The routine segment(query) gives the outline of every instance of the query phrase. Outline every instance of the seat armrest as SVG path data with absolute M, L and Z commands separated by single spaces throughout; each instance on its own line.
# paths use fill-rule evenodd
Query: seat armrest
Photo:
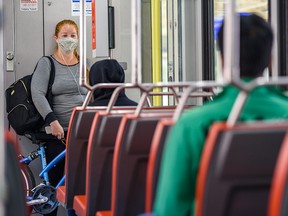
M 65 185 L 64 186 L 60 186 L 57 188 L 56 195 L 57 199 L 60 203 L 61 205 L 65 207 L 66 206 L 65 199 L 66 190 Z
M 98 211 L 97 213 L 96 211 L 96 216 L 112 216 L 112 211 Z

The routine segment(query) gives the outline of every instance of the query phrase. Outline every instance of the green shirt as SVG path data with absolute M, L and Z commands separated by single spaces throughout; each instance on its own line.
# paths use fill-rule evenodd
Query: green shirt
M 196 177 L 202 150 L 208 130 L 213 122 L 222 121 L 227 119 L 234 102 L 239 92 L 234 86 L 229 86 L 224 87 L 223 91 L 210 102 L 202 106 L 184 113 L 176 124 L 172 129 L 167 143 L 164 150 L 156 196 L 155 204 L 153 209 L 157 216 L 194 216 L 194 198 Z M 284 95 L 274 89 L 266 87 L 259 87 L 250 93 L 240 116 L 240 120 L 248 121 L 250 120 L 281 119 L 286 118 L 288 113 L 288 98 Z

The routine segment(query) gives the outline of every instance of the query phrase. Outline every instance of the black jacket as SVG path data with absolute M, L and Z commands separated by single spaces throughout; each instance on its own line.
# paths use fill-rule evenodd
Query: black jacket
M 89 81 L 91 86 L 95 85 L 99 83 L 124 83 L 125 79 L 125 74 L 123 69 L 119 63 L 116 60 L 112 59 L 105 59 L 107 60 L 102 60 L 97 62 L 93 64 L 90 70 L 89 77 Z M 92 106 L 107 106 L 109 102 L 114 90 L 116 90 L 113 88 L 98 88 L 93 92 L 94 100 L 93 102 L 88 105 Z M 122 90 L 119 94 L 119 95 L 114 106 L 137 106 L 137 103 L 129 99 L 126 95 L 124 90 Z

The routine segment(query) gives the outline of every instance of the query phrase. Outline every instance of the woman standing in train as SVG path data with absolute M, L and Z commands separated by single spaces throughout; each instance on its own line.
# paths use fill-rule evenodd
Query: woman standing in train
M 77 53 L 76 49 L 78 45 L 78 26 L 73 20 L 62 20 L 56 25 L 55 29 L 54 38 L 57 46 L 54 53 L 51 55 L 55 66 L 55 79 L 52 87 L 53 103 L 53 107 L 50 106 L 45 96 L 46 94 L 49 80 L 51 67 L 49 59 L 46 57 L 41 57 L 39 60 L 31 82 L 31 92 L 33 101 L 38 111 L 45 120 L 46 124 L 50 126 L 52 135 L 56 136 L 58 140 L 46 143 L 46 159 L 48 164 L 51 161 L 66 148 L 61 141 L 65 136 L 67 131 L 70 118 L 74 107 L 82 105 L 87 91 L 85 88 L 80 86 L 78 82 L 80 74 L 79 71 L 79 56 Z M 52 186 L 56 186 L 64 174 L 64 160 L 49 172 L 49 178 Z M 57 209 L 49 214 L 47 215 L 57 215 Z

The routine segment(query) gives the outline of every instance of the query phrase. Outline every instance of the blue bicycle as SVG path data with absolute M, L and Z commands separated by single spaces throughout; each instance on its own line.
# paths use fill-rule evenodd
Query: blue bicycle
M 23 179 L 24 184 L 24 188 L 26 192 L 26 202 L 27 206 L 33 207 L 34 211 L 41 214 L 48 214 L 55 210 L 58 205 L 58 201 L 56 197 L 56 191 L 58 187 L 64 184 L 65 178 L 65 174 L 59 182 L 56 187 L 50 185 L 48 173 L 59 161 L 64 159 L 66 154 L 66 150 L 63 151 L 48 164 L 47 164 L 46 160 L 45 149 L 45 140 L 47 143 L 47 139 L 39 139 L 35 138 L 35 134 L 30 133 L 25 135 L 27 137 L 32 141 L 32 143 L 37 145 L 39 147 L 34 151 L 32 151 L 29 155 L 25 157 L 22 155 L 18 156 L 20 164 L 21 175 Z M 38 176 L 43 180 L 40 184 L 36 185 L 35 178 L 29 166 L 32 161 L 36 159 L 36 158 L 40 158 L 41 162 L 42 170 Z M 49 140 L 56 139 L 50 135 L 47 135 Z M 62 141 L 64 144 L 65 140 Z

